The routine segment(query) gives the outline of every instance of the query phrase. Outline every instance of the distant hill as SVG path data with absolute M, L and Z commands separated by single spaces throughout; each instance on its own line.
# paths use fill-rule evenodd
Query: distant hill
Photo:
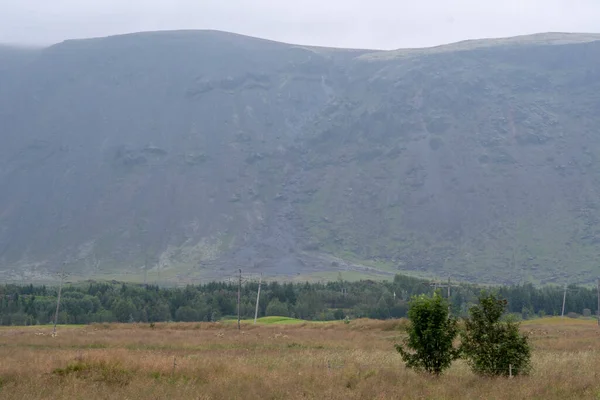
M 214 31 L 183 31 L 147 33 L 65 42 L 37 51 L 0 46 L 0 272 L 7 279 L 44 279 L 63 267 L 80 277 L 181 282 L 228 277 L 237 269 L 274 276 L 335 278 L 338 271 L 376 277 L 402 272 L 480 282 L 589 282 L 600 274 L 600 34 L 544 34 L 525 37 L 464 42 L 435 48 L 391 51 L 346 50 L 297 46 Z

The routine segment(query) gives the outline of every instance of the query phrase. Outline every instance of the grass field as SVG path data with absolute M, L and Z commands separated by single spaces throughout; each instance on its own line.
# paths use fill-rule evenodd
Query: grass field
M 256 325 L 244 321 L 241 333 L 230 323 L 158 324 L 153 328 L 146 324 L 113 324 L 60 328 L 58 337 L 51 337 L 52 327 L 0 329 L 0 399 L 20 399 L 353 399 L 600 399 L 600 331 L 594 321 L 547 319 L 524 323 L 521 328 L 532 336 L 534 371 L 531 376 L 512 379 L 488 379 L 474 376 L 464 363 L 458 361 L 443 377 L 435 378 L 416 374 L 405 368 L 393 347 L 403 336 L 402 327 L 407 321 L 382 321 L 356 320 L 349 323 L 307 323 L 296 320 L 269 318 Z

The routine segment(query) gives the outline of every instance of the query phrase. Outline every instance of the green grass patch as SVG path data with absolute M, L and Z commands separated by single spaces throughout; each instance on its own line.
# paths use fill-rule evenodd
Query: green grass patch
M 580 326 L 593 326 L 597 325 L 597 320 L 592 318 L 588 318 L 548 317 L 543 318 L 538 318 L 522 321 L 521 325 L 525 326 L 548 325 Z
M 338 321 L 310 321 L 292 318 L 288 317 L 274 316 L 269 316 L 267 317 L 262 317 L 257 319 L 257 324 L 264 325 L 288 325 L 311 324 L 321 324 L 325 323 L 340 322 Z M 221 321 L 224 323 L 232 324 L 237 322 L 237 319 L 225 319 Z M 241 320 L 241 324 L 254 324 L 254 319 L 247 319 L 245 320 Z
M 308 321 L 292 318 L 287 317 L 272 316 L 257 318 L 257 324 L 269 325 L 274 324 L 282 325 L 295 324 L 300 324 L 305 323 Z M 254 323 L 254 319 L 250 320 L 245 320 L 241 322 L 248 323 Z

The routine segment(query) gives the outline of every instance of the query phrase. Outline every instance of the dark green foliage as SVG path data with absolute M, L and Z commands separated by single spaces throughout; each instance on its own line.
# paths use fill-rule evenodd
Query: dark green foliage
M 198 321 L 199 319 L 199 312 L 190 306 L 184 306 L 178 308 L 175 314 L 175 320 L 178 321 L 185 322 L 189 322 Z
M 462 334 L 462 341 L 461 350 L 474 372 L 480 375 L 497 376 L 509 376 L 512 366 L 512 375 L 528 374 L 531 368 L 530 360 L 531 354 L 527 336 L 523 335 L 519 332 L 519 324 L 510 320 L 503 321 L 502 317 L 507 307 L 507 301 L 499 298 L 492 294 L 488 295 L 483 294 L 479 299 L 479 304 L 469 310 L 470 318 L 465 321 L 465 330 Z
M 134 317 L 134 313 L 136 313 L 136 309 L 134 303 L 129 299 L 122 299 L 117 301 L 113 308 L 113 311 L 116 317 L 118 322 L 128 322 Z
M 221 282 L 212 282 L 207 284 L 182 288 L 161 288 L 151 285 L 96 283 L 69 285 L 63 287 L 63 299 L 59 316 L 59 324 L 76 324 L 120 322 L 133 321 L 147 323 L 176 320 L 187 321 L 217 321 L 224 316 L 236 315 L 237 286 Z M 258 316 L 277 315 L 309 320 L 327 320 L 365 318 L 384 319 L 406 317 L 408 308 L 407 299 L 430 291 L 424 280 L 397 274 L 392 282 L 363 281 L 353 282 L 306 283 L 300 284 L 272 282 L 262 288 Z M 57 288 L 47 288 L 43 286 L 29 286 L 6 285 L 0 287 L 0 325 L 30 325 L 52 323 L 56 305 Z M 553 315 L 560 314 L 562 303 L 562 288 L 522 285 L 502 287 L 497 289 L 509 302 L 508 311 L 524 318 L 536 315 Z M 482 287 L 470 285 L 459 285 L 453 289 L 450 304 L 454 315 L 466 316 L 469 305 L 475 302 Z M 567 298 L 566 312 L 588 309 L 595 315 L 597 306 L 595 290 L 583 287 L 571 286 L 574 290 Z M 241 300 L 241 315 L 245 319 L 254 317 L 257 283 L 250 283 L 242 287 Z
M 453 360 L 458 359 L 459 351 L 453 347 L 453 342 L 458 333 L 457 320 L 448 314 L 448 304 L 437 291 L 432 297 L 422 295 L 415 297 L 411 300 L 408 314 L 410 321 L 410 325 L 407 330 L 408 336 L 406 343 L 407 350 L 401 345 L 396 345 L 396 349 L 401 355 L 407 367 L 437 375 L 441 374 L 445 369 L 449 368 Z
M 286 303 L 282 303 L 279 299 L 275 298 L 275 299 L 271 300 L 268 305 L 266 309 L 266 315 L 269 316 L 284 316 L 284 317 L 289 315 L 288 307 Z

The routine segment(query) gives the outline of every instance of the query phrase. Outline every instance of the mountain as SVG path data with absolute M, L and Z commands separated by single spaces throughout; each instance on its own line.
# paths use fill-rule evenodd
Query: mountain
M 398 272 L 482 282 L 589 282 L 599 274 L 600 218 L 600 35 L 555 33 L 505 39 L 470 41 L 436 48 L 381 51 L 320 48 L 286 44 L 215 31 L 178 31 L 134 34 L 96 39 L 68 41 L 41 50 L 0 47 L 0 273 L 7 279 L 44 279 L 63 268 L 78 277 L 181 282 L 230 277 L 237 269 L 266 275 L 305 278 L 335 278 L 339 270 L 348 276 L 386 276 Z

